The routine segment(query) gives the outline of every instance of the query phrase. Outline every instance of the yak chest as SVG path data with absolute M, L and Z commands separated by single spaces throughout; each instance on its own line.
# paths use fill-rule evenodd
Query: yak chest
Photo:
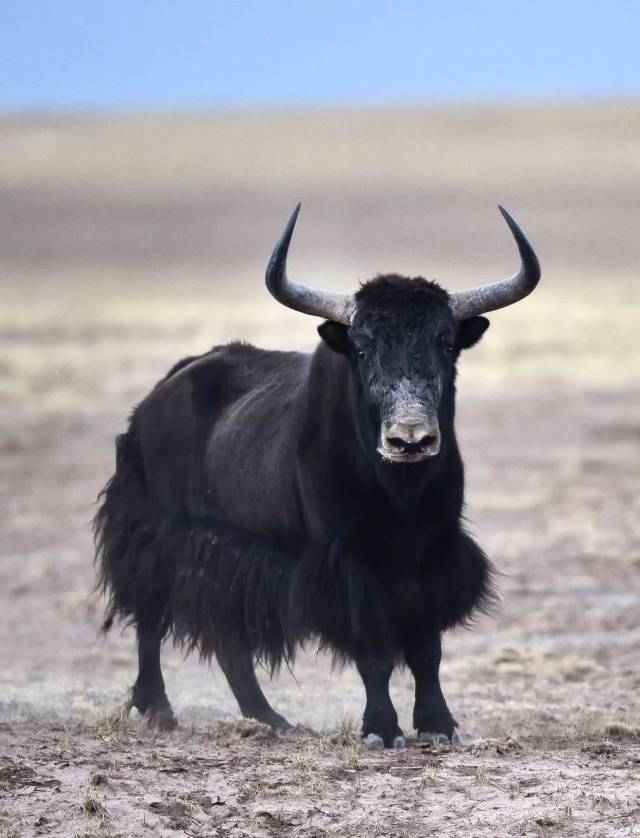
M 388 593 L 386 597 L 389 609 L 394 620 L 409 624 L 438 621 L 437 615 L 446 583 L 446 575 L 440 563 L 436 558 L 430 534 L 426 530 L 415 527 L 405 527 L 389 533 L 387 537 L 387 559 L 382 567 L 381 582 Z

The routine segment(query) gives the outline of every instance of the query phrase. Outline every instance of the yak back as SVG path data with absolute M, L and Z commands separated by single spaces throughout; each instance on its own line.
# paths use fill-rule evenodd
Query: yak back
M 295 484 L 295 453 L 310 357 L 302 353 L 262 350 L 245 343 L 235 342 L 228 345 L 217 346 L 203 356 L 181 360 L 136 409 L 132 422 L 141 448 L 149 498 L 163 515 L 183 515 L 191 519 L 211 518 L 289 543 L 303 537 Z

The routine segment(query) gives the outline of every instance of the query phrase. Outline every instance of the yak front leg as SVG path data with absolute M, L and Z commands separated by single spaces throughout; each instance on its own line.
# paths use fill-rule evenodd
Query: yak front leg
M 405 659 L 415 679 L 415 698 L 413 722 L 420 738 L 437 742 L 455 742 L 460 740 L 456 730 L 457 723 L 450 712 L 440 686 L 439 671 L 442 653 L 441 648 L 441 636 L 438 630 L 427 632 L 422 638 L 405 643 Z
M 389 683 L 393 668 L 393 663 L 387 660 L 368 657 L 363 657 L 356 660 L 357 667 L 363 681 L 366 693 L 366 705 L 364 713 L 362 732 L 368 747 L 374 749 L 389 747 L 400 749 L 405 747 L 405 741 L 402 731 L 398 725 L 397 713 L 392 703 L 389 691 Z

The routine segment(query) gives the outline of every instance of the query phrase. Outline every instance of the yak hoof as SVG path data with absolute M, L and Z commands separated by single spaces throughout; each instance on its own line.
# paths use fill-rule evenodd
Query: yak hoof
M 178 723 L 171 709 L 169 708 L 163 708 L 157 711 L 152 711 L 144 715 L 143 724 L 146 729 L 152 731 L 170 731 L 174 730 L 178 727 Z
M 294 731 L 294 726 L 284 717 L 274 711 L 273 711 L 265 717 L 258 720 L 268 725 L 275 733 L 282 734 L 287 734 Z
M 366 736 L 365 741 L 366 747 L 371 750 L 380 750 L 384 749 L 384 742 L 381 736 L 374 733 L 371 733 Z
M 374 733 L 369 733 L 365 738 L 365 744 L 368 749 L 373 750 L 381 750 L 385 748 L 385 743 L 382 737 Z M 406 748 L 406 742 L 403 735 L 396 735 L 391 741 L 390 746 L 392 749 L 401 750 Z

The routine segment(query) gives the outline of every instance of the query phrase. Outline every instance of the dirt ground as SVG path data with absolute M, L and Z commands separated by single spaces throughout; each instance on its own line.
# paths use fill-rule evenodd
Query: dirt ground
M 592 112 L 463 111 L 401 114 L 405 132 L 395 132 L 396 115 L 326 117 L 324 158 L 317 136 L 310 146 L 318 161 L 306 171 L 300 145 L 321 117 L 288 117 L 288 132 L 278 134 L 272 116 L 183 121 L 0 121 L 0 179 L 0 592 L 0 836 L 13 836 L 443 836 L 640 836 L 640 286 L 637 273 L 637 232 L 640 222 L 640 154 L 636 140 L 640 107 L 603 107 Z M 458 430 L 467 470 L 467 513 L 472 529 L 497 566 L 503 598 L 495 614 L 446 637 L 443 688 L 465 738 L 461 747 L 433 747 L 410 740 L 403 752 L 369 752 L 357 736 L 364 692 L 352 668 L 332 673 L 328 660 L 309 649 L 273 682 L 260 676 L 275 707 L 305 729 L 284 737 L 241 719 L 221 674 L 169 647 L 163 652 L 167 690 L 181 725 L 175 733 L 159 734 L 116 714 L 136 673 L 132 631 L 99 636 L 102 602 L 94 593 L 90 528 L 94 498 L 113 468 L 113 441 L 130 408 L 177 357 L 239 335 L 262 345 L 308 348 L 315 342 L 314 321 L 279 309 L 261 290 L 263 262 L 290 204 L 311 195 L 291 256 L 299 278 L 346 289 L 375 270 L 426 261 L 422 270 L 451 286 L 510 272 L 515 256 L 492 205 L 501 199 L 531 233 L 546 270 L 533 298 L 495 317 L 482 345 L 461 361 Z M 405 732 L 410 733 L 412 682 L 407 671 L 395 674 L 391 689 Z M 248 172 L 226 146 L 233 143 L 276 161 L 268 177 L 254 157 Z M 443 163 L 427 176 L 415 160 L 423 139 Z M 282 136 L 294 170 L 285 184 L 274 138 Z M 440 204 L 444 218 L 430 217 L 419 234 L 423 214 Z M 506 174 L 489 165 L 497 146 Z M 390 173 L 389 154 L 395 150 L 403 165 Z M 152 151 L 147 162 L 138 153 L 146 138 Z M 207 147 L 220 134 L 227 145 Z M 503 180 L 516 204 L 502 196 Z M 320 177 L 337 171 L 335 184 Z

